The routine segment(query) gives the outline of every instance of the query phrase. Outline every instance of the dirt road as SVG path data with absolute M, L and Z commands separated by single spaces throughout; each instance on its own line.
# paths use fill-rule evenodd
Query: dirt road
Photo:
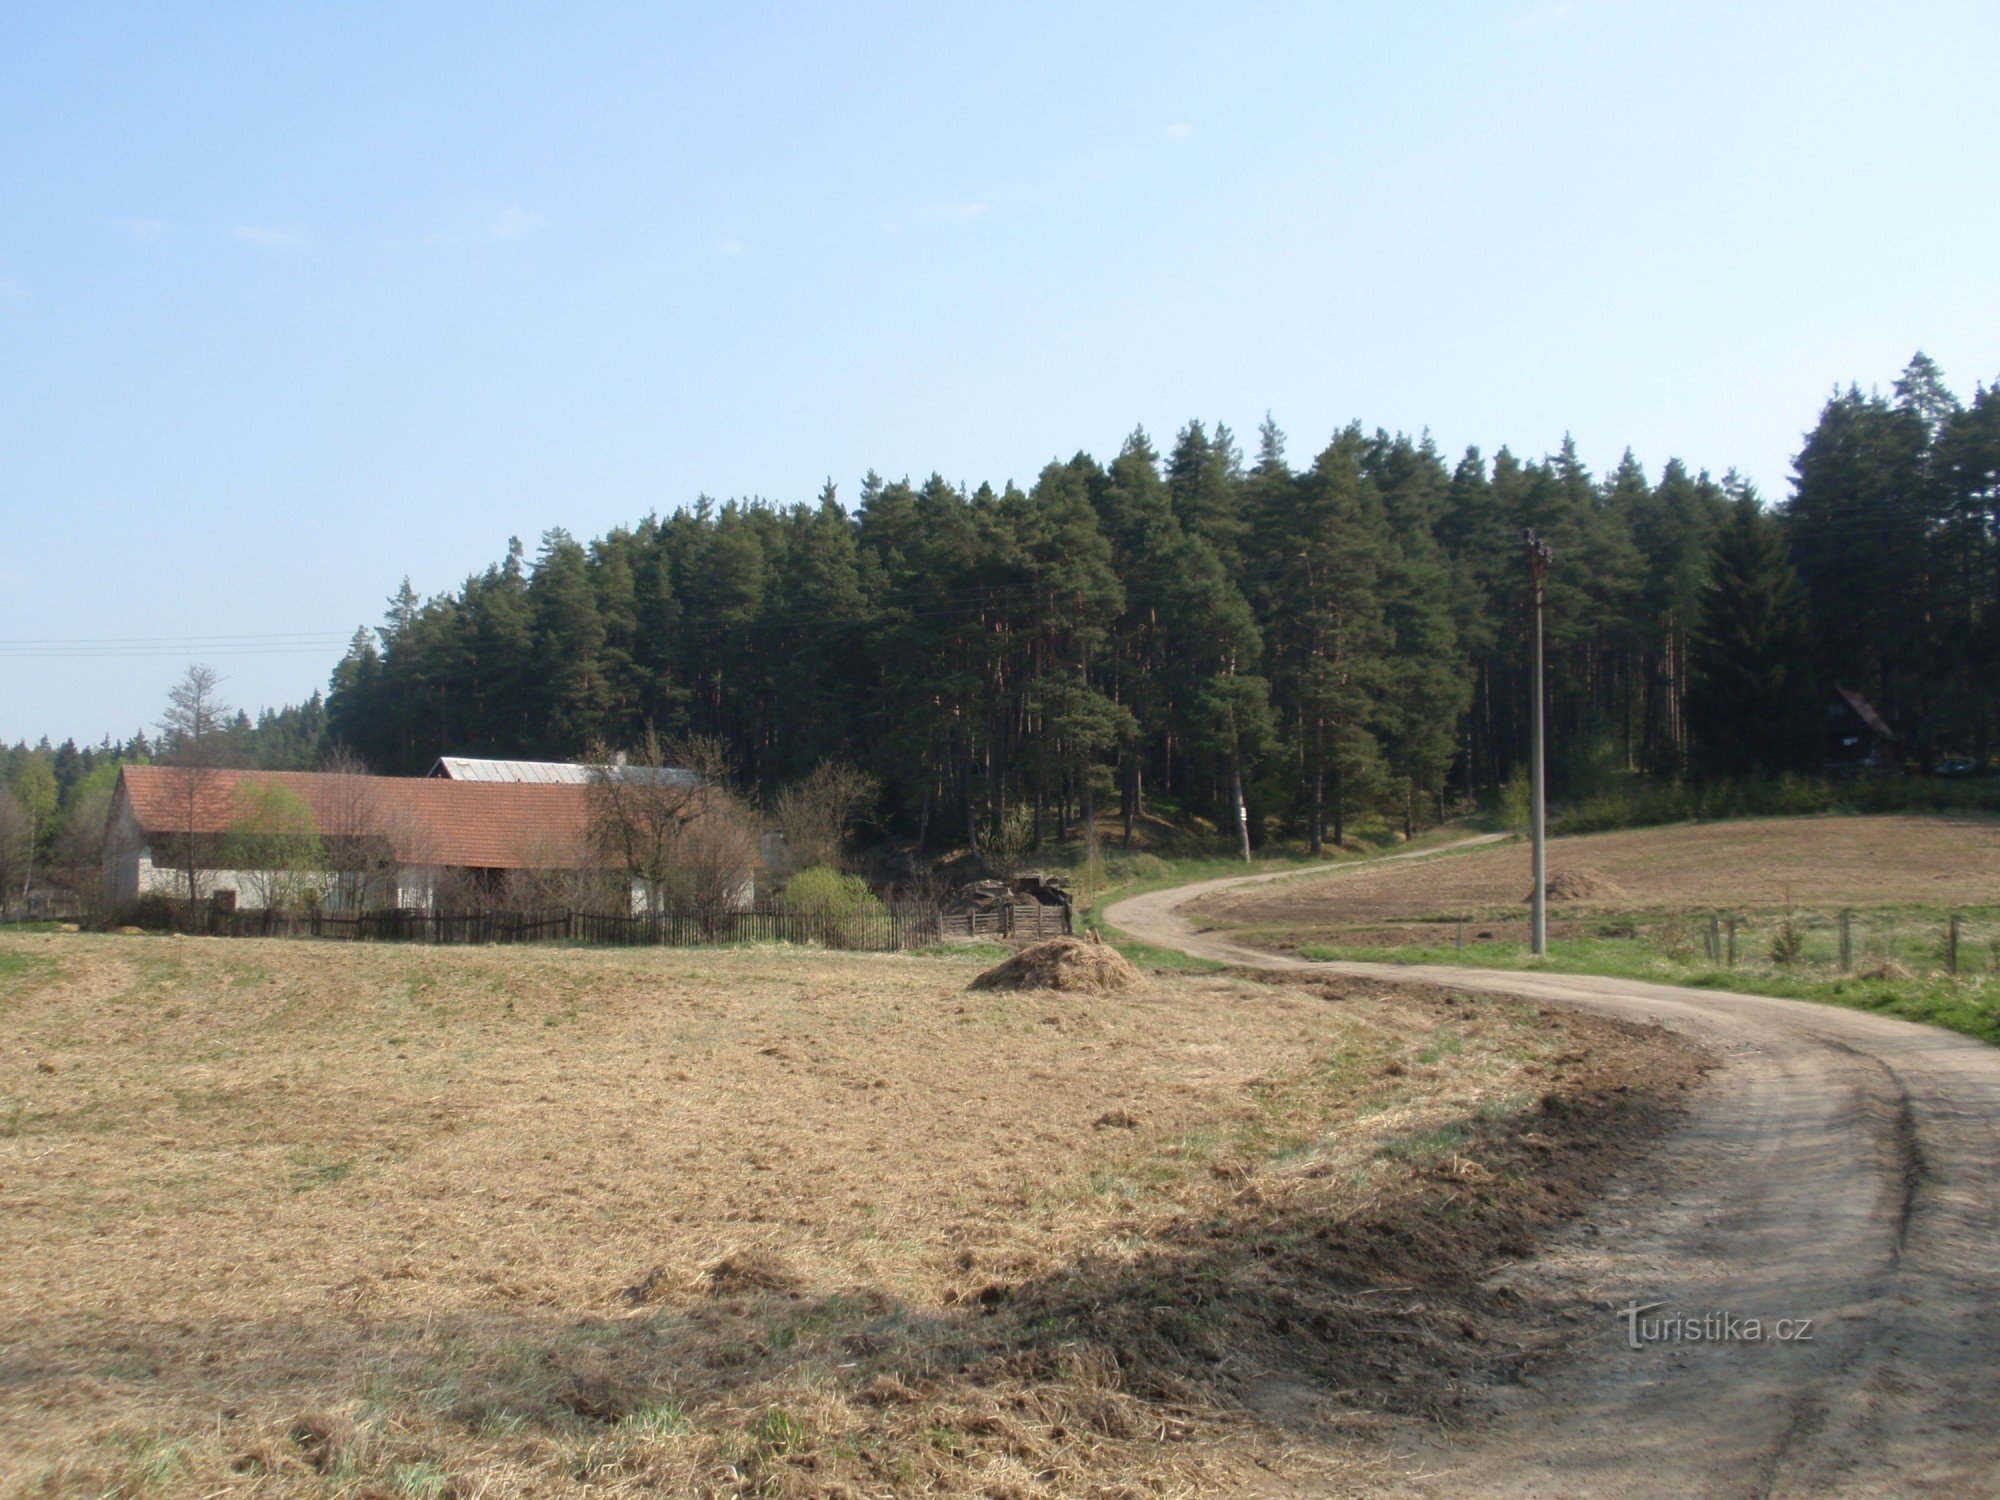
M 1597 1218 L 1535 1261 L 1506 1273 L 1519 1286 L 1588 1310 L 1566 1361 L 1526 1386 L 1504 1389 L 1502 1415 L 1486 1429 L 1435 1438 L 1396 1456 L 1373 1489 L 1430 1496 L 2000 1494 L 2000 1051 L 1954 1033 L 1824 1005 L 1623 980 L 1451 968 L 1305 962 L 1237 947 L 1220 935 L 1199 933 L 1178 908 L 1238 882 L 1221 880 L 1125 899 L 1104 912 L 1110 925 L 1150 942 L 1244 965 L 1405 978 L 1554 1001 L 1628 1019 L 1655 1020 L 1703 1042 L 1727 1060 L 1699 1098 L 1691 1124 L 1664 1148 L 1647 1180 L 1625 1183 Z

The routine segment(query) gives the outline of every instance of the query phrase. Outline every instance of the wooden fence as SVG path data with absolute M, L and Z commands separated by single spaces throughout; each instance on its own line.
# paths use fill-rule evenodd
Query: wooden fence
M 896 951 L 945 941 L 950 921 L 933 906 L 899 903 L 858 912 L 832 913 L 765 905 L 741 912 L 703 913 L 675 911 L 633 916 L 562 909 L 515 911 L 386 910 L 362 912 L 315 911 L 294 916 L 264 911 L 222 911 L 209 904 L 176 903 L 169 924 L 174 930 L 228 937 L 306 937 L 337 940 L 411 942 L 443 945 L 563 941 L 603 945 L 687 947 L 784 942 L 860 951 Z
M 939 918 L 941 936 L 946 939 L 972 939 L 985 936 L 1042 938 L 1070 934 L 1072 930 L 1071 908 L 1067 905 L 1056 906 L 1037 903 L 1018 903 L 975 912 L 945 914 Z

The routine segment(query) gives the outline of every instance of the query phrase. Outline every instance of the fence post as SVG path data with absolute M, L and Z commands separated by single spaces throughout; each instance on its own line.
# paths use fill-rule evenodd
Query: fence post
M 1726 918 L 1727 928 L 1727 966 L 1733 969 L 1737 960 L 1737 917 L 1732 913 Z
M 1465 925 L 1462 921 L 1457 924 L 1456 931 L 1456 950 L 1462 953 L 1465 948 Z
M 1705 938 L 1706 957 L 1712 962 L 1719 961 L 1721 957 L 1721 942 L 1719 918 L 1715 913 L 1711 912 Z
M 1948 917 L 1947 952 L 1947 965 L 1950 973 L 1956 977 L 1959 970 L 1960 915 L 1953 913 Z
M 1842 909 L 1839 918 L 1839 966 L 1842 973 L 1851 972 L 1852 957 L 1851 936 L 1851 910 Z

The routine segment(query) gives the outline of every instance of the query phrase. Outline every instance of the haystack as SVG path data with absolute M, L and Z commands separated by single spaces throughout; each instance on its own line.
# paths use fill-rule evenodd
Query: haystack
M 1102 994 L 1145 986 L 1144 974 L 1092 932 L 1083 938 L 1063 936 L 1030 945 L 1008 960 L 974 978 L 968 989 L 1047 990 Z
M 1594 872 L 1580 868 L 1572 868 L 1552 873 L 1547 880 L 1547 899 L 1551 902 L 1604 902 L 1618 899 L 1623 893 L 1615 884 Z M 1522 900 L 1526 903 L 1533 901 L 1532 889 Z

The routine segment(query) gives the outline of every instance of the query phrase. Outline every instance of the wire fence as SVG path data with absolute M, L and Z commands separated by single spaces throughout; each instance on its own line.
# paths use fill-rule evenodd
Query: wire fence
M 1552 914 L 1548 930 L 1551 950 L 1558 953 L 1587 944 L 1631 945 L 1664 959 L 1695 966 L 1883 978 L 2000 975 L 2000 911 L 1988 908 L 1951 912 L 1853 908 L 1791 909 L 1743 911 L 1711 910 L 1610 917 Z M 1519 932 L 1525 943 L 1525 923 L 1456 923 L 1455 946 L 1462 949 Z

